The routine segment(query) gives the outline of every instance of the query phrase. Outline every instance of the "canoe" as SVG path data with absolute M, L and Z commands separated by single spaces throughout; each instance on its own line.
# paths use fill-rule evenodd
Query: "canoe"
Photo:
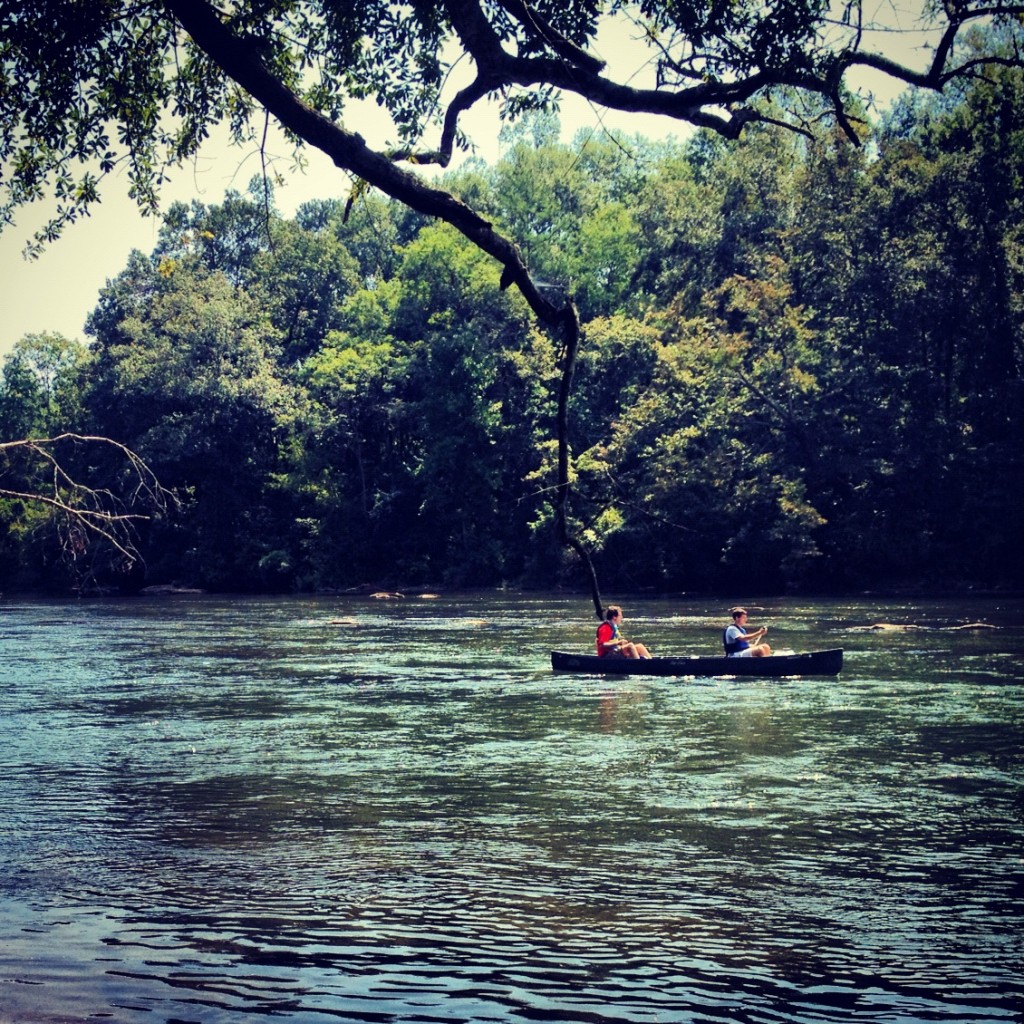
M 841 671 L 843 662 L 843 649 L 834 649 L 807 653 L 771 655 L 767 657 L 729 658 L 723 656 L 679 656 L 644 659 L 615 658 L 555 651 L 550 652 L 553 671 L 615 675 L 687 676 L 747 676 L 767 678 L 778 678 L 790 676 L 835 676 Z

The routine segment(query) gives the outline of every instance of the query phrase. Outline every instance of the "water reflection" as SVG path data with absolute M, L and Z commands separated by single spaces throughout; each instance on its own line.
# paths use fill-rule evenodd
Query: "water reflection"
M 776 640 L 795 648 L 846 646 L 848 666 L 839 680 L 608 680 L 550 674 L 548 648 L 588 645 L 593 631 L 582 601 L 485 595 L 428 602 L 217 600 L 1 605 L 0 756 L 5 815 L 0 841 L 0 906 L 9 942 L 0 951 L 0 1019 L 239 1022 L 267 1016 L 296 1021 L 1003 1021 L 1020 1007 L 1022 881 L 1019 606 L 986 609 L 1005 629 L 981 632 L 868 632 L 858 627 L 911 615 L 938 625 L 958 621 L 950 602 L 904 609 L 845 602 L 827 606 L 774 601 L 767 610 Z M 720 609 L 694 603 L 630 601 L 630 624 L 658 650 L 697 653 L 716 645 Z M 537 647 L 521 647 L 524 620 Z

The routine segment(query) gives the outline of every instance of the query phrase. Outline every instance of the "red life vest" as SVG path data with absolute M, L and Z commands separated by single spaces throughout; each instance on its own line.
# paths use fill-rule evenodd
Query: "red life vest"
M 618 628 L 616 624 L 606 620 L 597 627 L 596 640 L 597 654 L 602 657 L 607 656 L 611 653 L 611 649 L 602 646 L 607 642 L 618 638 Z

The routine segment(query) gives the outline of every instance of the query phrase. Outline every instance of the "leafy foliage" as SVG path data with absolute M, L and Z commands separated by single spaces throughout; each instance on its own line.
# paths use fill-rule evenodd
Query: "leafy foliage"
M 833 27 L 819 3 L 735 3 L 503 4 L 240 3 L 218 16 L 201 0 L 136 5 L 65 3 L 68 31 L 44 32 L 56 2 L 0 3 L 0 141 L 8 200 L 14 205 L 56 191 L 70 220 L 98 196 L 96 180 L 75 182 L 71 169 L 83 159 L 105 174 L 126 158 L 140 199 L 150 204 L 166 164 L 192 152 L 212 123 L 225 118 L 245 137 L 261 103 L 291 131 L 379 190 L 308 205 L 292 223 L 279 218 L 265 182 L 216 206 L 171 207 L 153 254 L 134 253 L 89 320 L 92 350 L 46 376 L 60 343 L 29 341 L 6 365 L 0 395 L 3 437 L 52 427 L 104 433 L 139 451 L 183 498 L 181 516 L 155 525 L 148 537 L 150 575 L 227 588 L 346 586 L 387 579 L 470 585 L 525 579 L 552 584 L 576 569 L 541 527 L 552 522 L 618 586 L 859 586 L 885 578 L 1020 583 L 1022 565 L 1009 531 L 1019 514 L 1021 318 L 1021 86 L 1014 7 L 986 8 L 1002 28 L 953 47 L 982 8 L 950 8 L 931 69 L 916 73 L 849 45 L 863 26 L 857 4 Z M 551 90 L 571 88 L 595 102 L 674 116 L 704 129 L 676 147 L 620 138 L 559 143 Z M 447 162 L 463 111 L 490 93 L 531 115 L 505 133 L 505 158 L 429 180 L 396 169 L 392 156 Z M 904 105 L 870 138 L 863 107 L 842 88 L 842 73 L 861 61 L 929 89 L 986 67 L 948 97 Z M 615 87 L 587 51 L 607 12 L 640 25 L 660 71 L 654 85 Z M 347 98 L 373 95 L 396 117 L 397 153 L 373 153 L 339 124 Z M 454 37 L 475 62 L 476 81 L 442 108 Z M 25 551 L 24 510 L 6 508 L 6 558 Z M 440 147 L 421 146 L 433 120 L 444 121 Z
M 842 86 L 849 69 L 866 65 L 933 90 L 978 67 L 1017 62 L 1020 10 L 1014 3 L 938 5 L 921 10 L 922 24 L 934 31 L 934 61 L 924 72 L 866 48 L 873 22 L 858 0 L 844 4 L 839 19 L 825 0 L 779 0 L 765 5 L 744 0 L 619 0 L 607 6 L 589 0 L 483 3 L 478 0 L 418 0 L 402 6 L 375 0 L 341 4 L 319 0 L 244 0 L 221 11 L 203 0 L 0 0 L 0 160 L 5 168 L 0 223 L 8 223 L 15 208 L 50 195 L 58 200 L 56 215 L 30 245 L 36 251 L 100 199 L 102 179 L 126 162 L 133 195 L 152 214 L 166 169 L 194 156 L 213 127 L 224 122 L 238 141 L 256 142 L 262 132 L 261 105 L 296 139 L 328 150 L 341 166 L 423 212 L 439 213 L 506 264 L 513 252 L 480 234 L 484 227 L 438 197 L 427 183 L 388 170 L 389 156 L 448 163 L 454 144 L 469 145 L 460 125 L 461 115 L 487 97 L 501 96 L 505 113 L 549 110 L 560 91 L 571 91 L 600 106 L 661 114 L 735 138 L 745 125 L 767 118 L 760 104 L 789 90 L 794 102 L 774 114 L 798 128 L 829 112 L 852 137 L 859 112 Z M 396 145 L 373 160 L 361 139 L 342 128 L 348 102 L 371 98 L 392 117 Z M 603 30 L 631 34 L 651 75 L 635 83 L 633 67 L 610 68 L 588 51 Z M 1003 30 L 1002 50 L 974 48 L 962 59 L 956 44 L 981 19 Z M 453 72 L 469 56 L 476 78 L 459 89 Z M 423 144 L 428 132 L 442 128 L 439 147 Z

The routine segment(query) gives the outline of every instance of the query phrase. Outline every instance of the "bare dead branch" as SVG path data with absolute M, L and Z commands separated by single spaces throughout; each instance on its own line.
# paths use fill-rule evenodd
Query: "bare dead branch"
M 62 519 L 69 542 L 65 547 L 65 554 L 76 560 L 88 546 L 87 538 L 91 536 L 107 543 L 120 555 L 127 569 L 142 559 L 137 544 L 137 525 L 162 514 L 175 502 L 174 496 L 161 486 L 155 474 L 140 456 L 123 444 L 106 437 L 83 435 L 68 432 L 51 437 L 0 442 L 0 453 L 9 459 L 14 454 L 23 454 L 46 472 L 47 484 L 35 490 L 0 486 L 0 497 L 46 508 Z M 109 449 L 121 459 L 120 472 L 124 486 L 117 493 L 110 487 L 95 487 L 82 483 L 73 476 L 60 450 L 70 445 Z M 131 511 L 136 505 L 146 505 L 147 512 Z

